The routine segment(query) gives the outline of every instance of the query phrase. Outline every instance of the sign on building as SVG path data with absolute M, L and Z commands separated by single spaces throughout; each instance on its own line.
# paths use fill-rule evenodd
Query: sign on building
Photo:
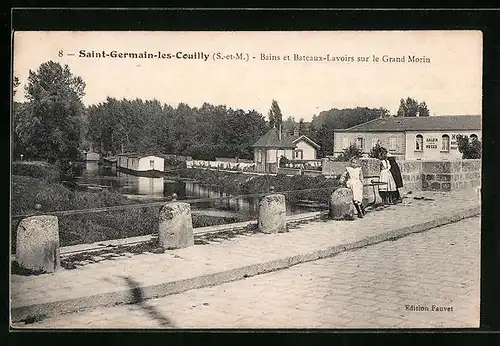
M 426 144 L 425 148 L 430 149 L 437 149 L 438 142 L 438 138 L 434 137 L 429 137 L 427 138 L 426 139 Z
M 450 150 L 456 150 L 458 149 L 458 145 L 457 136 L 456 134 L 452 134 L 450 144 Z

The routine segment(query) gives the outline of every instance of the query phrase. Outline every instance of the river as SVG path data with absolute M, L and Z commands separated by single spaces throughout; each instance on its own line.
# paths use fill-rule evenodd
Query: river
M 140 177 L 123 173 L 114 169 L 106 169 L 94 162 L 87 162 L 71 180 L 81 186 L 91 190 L 111 189 L 131 199 L 144 202 L 170 200 L 173 193 L 177 193 L 177 199 L 187 201 L 195 199 L 229 197 L 226 199 L 222 199 L 205 202 L 191 202 L 193 214 L 201 214 L 209 216 L 234 218 L 240 216 L 245 216 L 249 218 L 257 218 L 260 197 L 233 197 L 218 186 L 208 185 L 191 181 L 175 181 L 164 178 L 154 178 Z M 319 209 L 294 203 L 287 203 L 287 214 L 304 213 Z

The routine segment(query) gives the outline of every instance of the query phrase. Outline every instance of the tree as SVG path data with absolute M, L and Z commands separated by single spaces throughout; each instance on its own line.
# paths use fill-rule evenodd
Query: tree
M 24 115 L 26 107 L 26 103 L 13 102 L 12 119 L 12 149 L 13 157 L 17 159 L 21 155 L 26 156 L 26 151 L 22 143 L 19 133 L 16 129 L 19 128 L 19 124 L 22 120 L 21 119 Z
M 318 152 L 318 158 L 322 158 L 333 154 L 334 142 L 334 133 L 335 129 L 331 127 L 324 123 L 319 129 L 312 131 L 311 136 L 314 141 L 320 145 Z
M 387 153 L 387 149 L 381 146 L 380 143 L 378 143 L 370 150 L 369 157 L 374 158 L 375 158 L 379 159 L 380 157 L 381 152 L 383 152 L 383 151 Z
M 331 109 L 327 111 L 323 111 L 311 121 L 311 128 L 318 129 L 325 124 L 330 128 L 340 129 L 344 129 L 375 119 L 382 117 L 385 117 L 388 112 L 386 109 L 382 108 L 375 109 L 364 107 L 356 107 L 358 108 L 338 109 Z
M 380 112 L 380 117 L 383 118 L 391 117 L 389 110 L 383 107 L 381 107 L 377 110 Z
M 458 135 L 457 137 L 458 149 L 461 154 L 462 152 L 462 159 L 480 159 L 481 157 L 482 144 L 476 137 L 469 139 L 469 137 L 465 135 Z
M 306 124 L 305 126 L 304 120 L 302 117 L 299 121 L 298 130 L 299 135 L 306 135 L 307 133 Z
M 16 94 L 17 90 L 17 88 L 20 84 L 19 78 L 16 76 L 14 76 L 13 79 L 13 97 Z
M 270 111 L 268 112 L 269 122 L 271 128 L 274 127 L 278 128 L 282 123 L 283 122 L 282 117 L 282 113 L 277 101 L 273 99 L 272 102 Z
M 337 158 L 338 161 L 348 162 L 349 161 L 353 158 L 358 158 L 362 156 L 362 150 L 356 146 L 357 145 L 351 143 L 348 148 L 344 149 L 343 151 Z
M 425 102 L 420 103 L 416 100 L 409 97 L 406 100 L 401 98 L 399 108 L 396 116 L 401 117 L 411 117 L 420 116 L 429 116 L 429 110 Z
M 419 104 L 419 110 L 418 108 L 419 116 L 429 116 L 430 114 L 430 112 L 425 102 L 423 102 Z
M 29 71 L 28 84 L 24 87 L 28 101 L 16 122 L 16 133 L 21 145 L 31 157 L 49 160 L 50 162 L 76 160 L 79 156 L 79 152 L 81 136 L 82 120 L 84 109 L 81 99 L 84 95 L 85 84 L 82 78 L 73 75 L 67 65 L 63 67 L 58 63 L 50 61 L 40 65 L 37 71 Z
M 189 155 L 197 159 L 213 160 L 217 157 L 228 157 L 253 158 L 253 150 L 252 146 L 267 130 L 267 125 L 263 116 L 253 110 L 246 112 L 240 109 L 234 110 L 223 105 L 215 106 L 206 103 L 200 108 L 193 107 L 181 102 L 175 109 L 167 105 L 162 105 L 156 100 L 117 100 L 109 97 L 104 103 L 88 107 L 88 128 L 87 137 L 96 149 L 102 147 L 102 151 L 113 153 L 120 152 L 123 145 L 125 153 L 131 151 L 140 153 Z
M 294 117 L 290 116 L 287 119 L 282 122 L 282 132 L 285 133 L 292 135 L 293 135 L 295 129 L 297 125 L 297 124 Z
M 332 109 L 320 112 L 317 116 L 315 115 L 309 125 L 308 136 L 321 146 L 318 152 L 318 157 L 323 157 L 327 155 L 331 155 L 333 150 L 333 137 L 336 129 L 344 129 L 379 118 L 385 117 L 389 114 L 388 110 L 383 108 L 373 109 L 365 107 L 359 107 L 351 109 Z

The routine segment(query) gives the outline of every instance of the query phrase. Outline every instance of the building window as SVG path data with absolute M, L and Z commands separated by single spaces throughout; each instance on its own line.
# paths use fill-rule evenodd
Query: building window
M 419 134 L 419 135 L 416 136 L 415 147 L 415 151 L 423 151 L 423 136 Z
M 154 168 L 154 160 L 150 160 L 150 167 L 153 168 Z
M 262 150 L 257 150 L 257 163 L 262 163 Z
M 360 138 L 362 137 L 356 139 L 356 145 L 359 149 L 363 150 L 364 148 L 364 138 Z
M 303 150 L 299 149 L 300 150 L 295 150 L 295 159 L 302 160 L 303 158 Z
M 342 140 L 342 149 L 347 149 L 349 145 L 348 144 L 348 139 L 347 137 L 343 137 Z
M 443 135 L 442 138 L 442 146 L 441 151 L 448 152 L 449 152 L 450 148 L 450 139 L 448 135 Z
M 475 134 L 471 134 L 470 137 L 471 140 L 478 140 L 478 136 Z
M 389 150 L 395 151 L 396 149 L 396 139 L 395 137 L 391 137 L 390 139 L 389 146 Z
M 378 142 L 378 140 L 375 136 L 373 139 L 372 137 L 372 145 L 371 145 L 373 149 L 375 147 Z

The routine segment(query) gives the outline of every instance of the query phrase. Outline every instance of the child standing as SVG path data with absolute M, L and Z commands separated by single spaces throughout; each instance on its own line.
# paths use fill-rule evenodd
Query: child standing
M 380 183 L 386 183 L 379 186 L 379 192 L 382 199 L 383 204 L 392 204 L 393 202 L 392 200 L 394 195 L 397 190 L 396 184 L 390 170 L 391 170 L 391 165 L 387 157 L 387 150 L 381 150 L 380 155 L 380 159 L 381 163 L 380 168 Z
M 346 172 L 342 175 L 340 181 L 342 184 L 345 182 L 347 188 L 351 189 L 353 196 L 353 202 L 358 214 L 358 217 L 362 219 L 365 214 L 365 210 L 362 204 L 363 186 L 363 174 L 359 162 L 358 158 L 352 158 L 349 164 L 346 168 Z

